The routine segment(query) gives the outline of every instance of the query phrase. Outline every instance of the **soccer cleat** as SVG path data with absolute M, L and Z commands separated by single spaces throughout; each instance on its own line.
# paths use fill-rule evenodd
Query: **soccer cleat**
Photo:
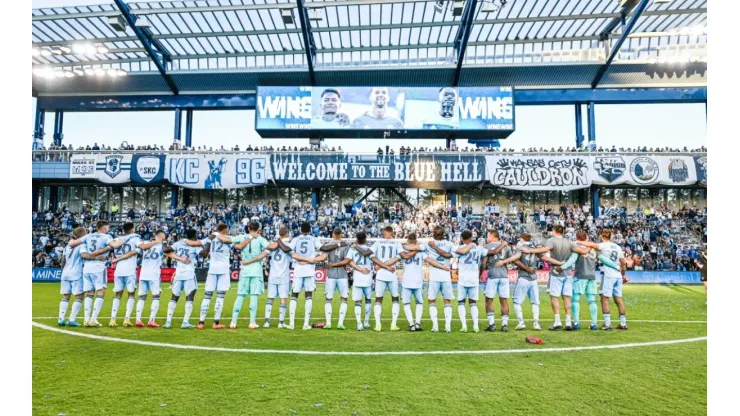
M 80 327 L 81 325 L 75 321 L 69 321 L 68 323 L 67 321 L 67 326 L 72 327 Z
M 199 323 L 196 327 L 198 330 L 202 330 L 204 329 L 204 325 L 203 323 Z
M 415 325 L 410 325 L 408 331 L 413 332 L 417 331 L 416 330 L 416 329 Z
M 59 319 L 58 322 L 58 326 L 66 326 L 66 321 L 63 319 Z
M 478 326 L 474 326 L 473 328 L 473 332 L 475 333 L 479 333 L 480 331 L 479 327 Z
M 392 325 L 394 326 L 391 326 L 390 330 L 394 332 L 396 331 L 400 331 L 400 328 L 398 326 Z
M 290 330 L 294 330 L 294 325 L 290 324 L 292 325 L 288 325 L 284 326 L 284 328 Z
M 154 321 L 150 321 L 147 323 L 147 327 L 152 328 L 157 328 L 160 326 Z
M 332 327 L 330 322 L 327 322 L 325 326 L 324 325 L 324 329 L 331 329 L 331 327 Z
M 433 326 L 431 330 L 431 332 L 436 333 L 438 332 L 438 328 L 437 326 Z
M 569 325 L 566 325 L 564 328 L 565 331 L 572 331 L 573 329 L 573 327 Z
M 83 325 L 84 327 L 88 327 L 92 326 L 90 325 L 90 321 L 91 320 L 87 319 L 83 321 Z
M 144 327 L 145 325 L 139 320 L 138 320 L 135 322 L 135 326 L 138 327 Z
M 563 329 L 563 326 L 560 324 L 552 324 L 548 329 L 548 330 L 553 331 L 555 331 Z
M 268 321 L 266 321 L 263 326 L 263 328 L 269 328 L 270 326 L 270 322 Z
M 533 329 L 539 331 L 542 329 L 538 322 L 534 322 L 533 325 Z
M 338 324 L 336 329 L 339 330 L 344 330 L 346 329 L 344 325 L 342 324 Z
M 526 324 L 524 322 L 520 322 L 515 329 L 517 331 L 526 329 Z
M 183 322 L 181 326 L 181 329 L 192 329 L 197 327 L 193 325 L 188 322 Z
M 416 323 L 415 325 L 416 331 L 423 331 L 422 327 L 421 327 L 420 323 Z
M 460 330 L 460 332 L 467 333 L 468 331 L 467 327 L 465 326 L 463 326 Z M 449 328 L 445 328 L 445 332 L 449 332 Z
M 235 322 L 231 322 L 229 326 L 230 329 L 235 330 L 237 327 Z
M 593 331 L 594 331 L 598 330 L 598 326 L 595 324 L 591 324 L 593 325 L 590 325 L 589 329 Z
M 225 325 L 218 323 L 220 324 L 215 324 L 215 322 L 212 326 L 212 329 L 216 330 L 221 329 L 225 329 L 226 327 Z
M 485 331 L 490 332 L 494 332 L 496 330 L 496 326 L 495 324 L 491 324 L 486 327 Z
M 286 325 L 282 324 L 284 323 L 279 323 L 277 328 L 280 329 L 286 328 Z
M 253 322 L 249 324 L 248 328 L 251 329 L 255 329 L 259 328 L 259 325 Z
M 576 330 L 576 331 L 581 329 L 581 327 L 579 323 L 574 323 L 572 327 L 572 330 Z
M 166 329 L 171 329 L 172 327 L 171 321 L 167 321 L 164 325 L 163 328 Z
M 114 320 L 112 320 L 110 321 L 108 326 L 111 327 L 116 327 L 118 326 L 116 321 Z
M 364 331 L 365 328 L 363 324 L 358 324 L 357 326 L 357 330 L 360 331 Z
M 451 329 L 452 328 L 446 327 L 444 331 L 446 333 L 450 333 L 452 332 Z M 467 331 L 467 327 L 465 331 L 466 333 Z
M 619 330 L 626 330 L 628 329 L 626 324 L 624 325 L 620 324 L 617 328 Z
M 504 332 L 508 332 L 508 325 L 503 325 L 501 329 L 503 333 Z
M 95 327 L 102 327 L 103 325 L 96 320 L 98 319 L 91 319 L 90 322 L 90 326 Z
M 370 326 L 369 322 L 366 322 L 362 325 L 364 325 L 364 329 L 369 329 L 370 327 Z
M 130 322 L 130 319 L 129 321 L 128 319 L 123 322 L 123 327 L 131 327 L 135 326 Z
M 378 324 L 374 327 L 374 331 L 377 332 L 381 332 L 382 328 L 383 327 L 379 324 Z
M 610 325 L 603 325 L 601 328 L 601 330 L 610 331 L 612 330 L 612 326 Z
M 303 330 L 308 330 L 312 329 L 311 325 L 305 324 L 304 323 Z

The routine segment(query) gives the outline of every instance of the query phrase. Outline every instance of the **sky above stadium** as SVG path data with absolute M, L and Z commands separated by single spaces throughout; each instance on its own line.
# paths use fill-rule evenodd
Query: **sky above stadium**
M 596 107 L 596 145 L 626 147 L 646 146 L 651 147 L 684 147 L 695 148 L 706 144 L 706 116 L 704 104 L 666 104 L 662 105 L 600 105 Z M 168 146 L 173 141 L 174 112 L 116 112 L 112 113 L 66 113 L 64 119 L 64 143 L 78 146 L 96 143 L 118 147 L 123 141 L 135 146 L 151 144 Z M 254 111 L 202 111 L 194 113 L 193 145 L 229 149 L 236 145 L 243 149 L 249 146 L 306 146 L 309 139 L 263 139 L 254 131 Z M 502 147 L 519 149 L 533 147 L 566 147 L 575 145 L 574 106 L 561 106 L 524 106 L 516 108 L 516 131 L 507 139 L 501 141 Z M 341 146 L 343 150 L 355 152 L 375 152 L 379 147 L 388 145 L 397 150 L 400 146 L 425 147 L 445 146 L 444 140 L 415 139 L 397 140 L 366 139 L 328 139 L 324 142 L 330 147 Z M 65 0 L 32 0 L 32 8 L 85 5 L 106 3 L 105 1 Z M 52 142 L 53 114 L 47 114 L 45 146 Z M 33 124 L 35 102 L 33 98 L 29 124 Z M 458 148 L 467 146 L 467 140 L 457 140 Z M 584 105 L 584 137 L 587 134 Z M 181 136 L 184 142 L 184 128 Z

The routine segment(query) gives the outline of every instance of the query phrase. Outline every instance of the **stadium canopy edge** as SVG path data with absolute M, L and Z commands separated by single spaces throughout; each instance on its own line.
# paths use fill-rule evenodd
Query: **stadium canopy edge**
M 89 111 L 161 111 L 178 109 L 209 110 L 252 110 L 256 108 L 256 94 L 252 92 L 239 93 L 185 94 L 178 95 L 164 94 L 135 95 L 47 96 L 41 95 L 37 97 L 39 108 L 44 111 L 84 112 Z M 562 105 L 586 103 L 605 104 L 634 104 L 705 103 L 707 99 L 707 87 L 683 87 L 681 88 L 610 88 L 588 89 L 515 89 L 515 105 L 520 106 L 545 105 Z

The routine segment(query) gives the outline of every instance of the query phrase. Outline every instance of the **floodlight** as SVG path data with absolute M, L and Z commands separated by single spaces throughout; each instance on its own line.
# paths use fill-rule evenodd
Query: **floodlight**
M 91 76 L 95 74 L 95 72 L 93 68 L 89 67 L 85 68 L 84 69 L 84 73 L 87 75 Z
M 443 13 L 445 2 L 444 0 L 437 0 L 435 3 L 434 8 L 436 13 Z
M 322 9 L 323 8 L 312 8 L 308 9 L 308 15 L 309 21 L 319 21 L 323 20 Z
M 41 55 L 47 57 L 52 55 L 52 53 L 50 49 L 48 48 L 45 48 L 41 49 Z
M 83 72 L 82 68 L 76 68 L 72 70 L 75 75 L 82 76 L 84 74 L 84 70 Z
M 126 71 L 122 69 L 118 69 L 117 72 L 117 76 L 126 76 L 127 74 L 127 72 Z
M 71 48 L 68 46 L 59 46 L 59 48 L 64 54 L 68 54 L 71 53 Z
M 111 68 L 106 71 L 107 75 L 112 77 L 116 77 L 118 74 L 116 69 Z
M 63 78 L 65 75 L 63 71 L 54 71 L 54 76 L 58 78 Z
M 464 1 L 460 0 L 456 0 L 453 4 L 452 11 L 452 15 L 455 16 L 461 16 L 463 12 L 464 6 Z
M 36 57 L 41 55 L 41 51 L 37 48 L 32 48 L 32 56 Z
M 61 49 L 57 48 L 53 48 L 55 49 L 51 49 L 51 53 L 55 55 L 61 55 L 63 53 Z
M 96 49 L 98 54 L 105 54 L 109 52 L 109 50 L 106 46 L 102 45 L 99 45 Z
M 150 26 L 148 19 L 145 17 L 138 17 L 135 23 L 135 27 L 145 28 L 149 28 Z
M 488 2 L 484 2 L 480 10 L 481 13 L 494 13 L 499 11 L 500 10 L 500 6 L 496 4 L 492 1 Z
M 281 11 L 281 15 L 283 23 L 286 25 L 294 24 L 294 21 L 292 13 L 292 9 L 282 9 Z
M 73 72 L 65 70 L 63 73 L 65 77 L 69 78 L 74 77 L 75 74 Z
M 122 15 L 117 15 L 119 16 L 113 16 L 109 17 L 108 22 L 109 25 L 115 30 L 119 32 L 125 32 L 126 26 L 126 22 Z
M 105 70 L 104 70 L 101 68 L 95 68 L 94 71 L 95 75 L 100 76 L 101 76 L 105 75 Z

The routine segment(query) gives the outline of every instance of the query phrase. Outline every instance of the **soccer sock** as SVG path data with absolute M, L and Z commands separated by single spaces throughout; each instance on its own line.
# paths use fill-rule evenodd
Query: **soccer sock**
M 559 314 L 556 314 L 554 317 L 554 323 L 557 327 L 557 325 L 562 325 L 561 319 Z
M 374 308 L 374 315 L 376 323 L 376 326 L 380 326 L 381 324 L 382 305 L 378 302 L 376 302 Z
M 84 306 L 84 317 L 85 321 L 89 320 L 91 315 L 92 308 L 93 302 L 93 296 L 89 295 L 85 295 Z
M 193 301 L 189 300 L 186 300 L 185 308 L 185 312 L 183 320 L 183 323 L 189 323 L 189 320 L 192 313 L 193 307 Z
M 177 303 L 175 300 L 171 300 L 168 305 L 167 315 L 166 322 L 171 322 Z
M 238 295 L 233 307 L 231 323 L 236 324 L 239 315 L 241 311 L 242 306 L 245 299 L 246 295 Z
M 304 326 L 305 326 L 309 325 L 311 313 L 312 311 L 312 297 L 308 296 L 309 297 L 306 297 L 305 305 L 305 309 Z
M 331 324 L 332 310 L 332 301 L 328 299 L 327 299 L 325 303 L 325 316 L 326 324 L 329 325 Z
M 260 295 L 250 295 L 250 304 L 249 308 L 250 314 L 250 324 L 256 323 L 258 306 L 259 296 Z
M 392 306 L 392 320 L 391 327 L 396 327 L 397 325 L 398 318 L 400 313 L 400 305 L 398 301 L 393 301 Z
M 103 295 L 98 295 L 95 300 L 92 314 L 91 319 L 96 320 L 102 308 L 103 303 L 104 299 Z
M 129 295 L 127 299 L 126 309 L 125 314 L 125 320 L 129 320 L 133 311 L 134 305 L 134 296 L 130 295 Z
M 540 312 L 539 305 L 534 305 L 533 303 L 532 308 L 533 318 L 534 322 L 538 322 L 539 320 L 539 314 Z
M 64 298 L 60 301 L 59 308 L 59 320 L 64 320 L 66 315 L 66 313 L 68 306 L 69 301 L 65 298 Z
M 211 292 L 206 292 L 203 299 L 201 303 L 199 319 L 199 323 L 203 324 L 205 320 L 209 309 L 211 300 L 213 293 Z
M 421 324 L 422 317 L 423 311 L 423 303 L 419 303 L 415 305 L 416 313 L 416 318 L 415 322 L 418 324 Z
M 291 327 L 294 326 L 297 304 L 297 299 L 295 296 L 291 298 L 290 303 L 290 310 L 289 314 L 290 324 Z
M 437 304 L 430 304 L 429 306 L 429 310 L 430 318 L 433 324 L 433 328 L 437 328 L 438 326 L 438 311 L 436 305 Z
M 604 313 L 603 316 L 605 325 L 607 326 L 611 326 L 611 319 L 610 314 Z
M 269 298 L 266 302 L 265 307 L 265 322 L 269 323 L 271 318 L 272 304 L 273 301 L 270 299 Z
M 458 312 L 462 325 L 463 328 L 467 326 L 466 320 L 467 316 L 465 308 L 465 304 L 464 301 L 460 301 L 459 303 L 458 301 Z M 445 307 L 445 311 L 446 313 L 446 309 Z
M 478 304 L 471 304 L 470 307 L 470 311 L 473 324 L 473 325 L 476 329 L 479 325 L 479 311 L 477 305 Z
M 565 318 L 565 325 L 567 326 L 571 326 L 572 324 L 571 316 L 570 315 L 566 315 Z
M 137 301 L 136 310 L 136 320 L 137 322 L 141 321 L 142 316 L 144 307 L 145 305 L 146 295 L 141 295 L 143 296 L 139 296 L 139 300 Z
M 155 321 L 159 308 L 160 304 L 160 299 L 158 294 L 157 296 L 153 296 L 151 307 L 150 317 L 149 321 L 151 322 Z
M 587 299 L 589 307 L 589 310 L 591 318 L 591 322 L 592 326 L 597 324 L 598 306 L 597 304 L 595 295 L 591 294 L 587 295 Z
M 365 317 L 364 322 L 366 326 L 370 326 L 369 325 L 370 316 L 372 308 L 372 301 L 368 299 L 365 303 Z
M 502 315 L 502 325 L 504 326 L 508 326 L 509 315 Z
M 523 312 L 521 304 L 514 303 L 514 308 L 517 319 L 520 324 L 523 323 L 524 323 Z
M 339 313 L 339 318 L 338 325 L 343 325 L 346 315 L 348 306 L 346 301 L 342 301 L 340 306 Z
M 444 308 L 445 326 L 445 328 L 449 328 L 451 327 L 452 315 L 452 306 L 451 304 L 447 304 Z
M 223 309 L 223 306 L 225 297 L 225 293 L 218 293 L 217 296 L 216 302 L 214 308 L 214 322 L 215 324 L 219 324 Z
M 356 303 L 354 309 L 356 319 L 358 326 L 362 325 L 361 312 L 362 314 L 362 307 L 360 303 Z
M 572 301 L 572 307 L 571 305 L 573 321 L 576 323 L 579 323 L 580 307 L 580 294 L 574 292 L 573 294 Z
M 287 305 L 281 303 L 281 304 L 279 308 L 279 323 L 283 324 L 285 316 Z
M 414 325 L 414 322 L 411 307 L 410 303 L 406 303 L 405 305 L 404 303 L 404 312 L 407 319 L 409 323 L 409 325 Z
M 72 306 L 70 315 L 69 320 L 70 321 L 75 321 L 78 314 L 82 306 L 82 300 L 80 299 L 76 299 Z
M 619 315 L 620 321 L 620 325 L 625 326 L 626 326 L 627 322 L 626 317 L 626 315 L 621 314 Z
M 495 323 L 495 313 L 493 312 L 487 312 L 488 325 L 494 325 Z
M 120 296 L 115 296 L 112 303 L 111 317 L 111 321 L 116 320 L 117 314 L 120 304 Z M 96 304 L 97 306 L 97 302 L 96 300 Z

